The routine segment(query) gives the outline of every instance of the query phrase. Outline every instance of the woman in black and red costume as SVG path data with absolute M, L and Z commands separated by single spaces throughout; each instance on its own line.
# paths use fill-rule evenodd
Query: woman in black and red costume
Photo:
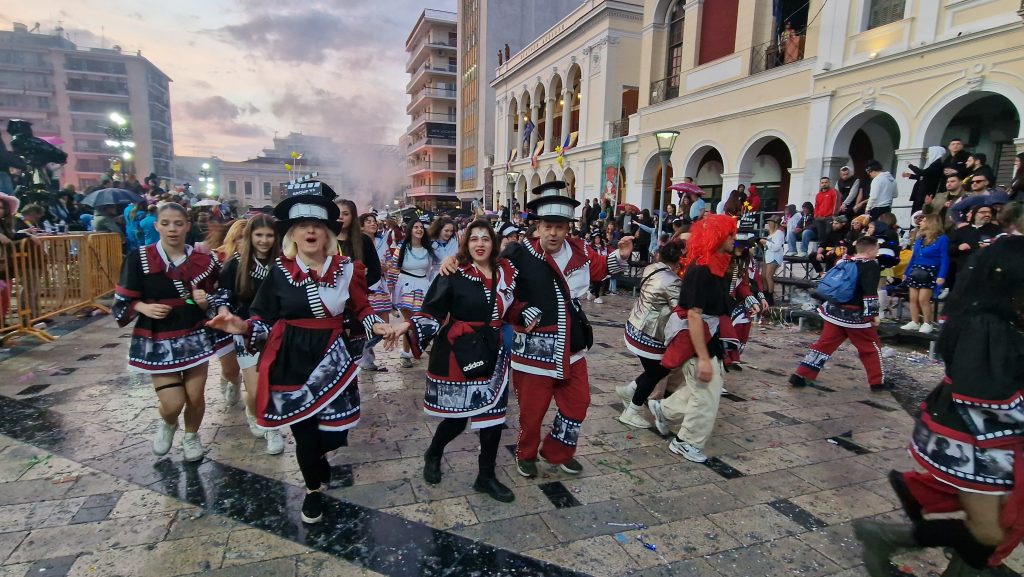
M 854 524 L 855 532 L 865 546 L 864 561 L 871 576 L 890 575 L 889 557 L 900 548 L 947 547 L 956 552 L 943 576 L 980 575 L 980 571 L 999 564 L 1024 538 L 1024 340 L 1024 242 L 1024 238 L 1011 237 L 979 252 L 959 281 L 945 309 L 948 317 L 938 345 L 947 369 L 942 383 L 924 400 L 909 451 L 926 472 L 890 472 L 890 481 L 913 524 L 897 525 L 860 521 Z M 963 510 L 965 519 L 925 519 L 923 515 Z
M 153 453 L 163 456 L 169 452 L 178 426 L 178 417 L 184 411 L 185 433 L 182 442 L 184 459 L 189 462 L 202 460 L 203 450 L 198 433 L 205 411 L 204 393 L 209 360 L 219 349 L 231 347 L 230 336 L 206 328 L 207 293 L 214 293 L 221 266 L 213 255 L 196 251 L 185 242 L 191 225 L 184 207 L 174 203 L 162 205 L 157 214 L 156 228 L 161 241 L 129 252 L 123 264 L 115 295 L 113 313 L 120 327 L 135 321 L 129 352 L 129 364 L 132 371 L 150 374 L 159 400 L 160 420 L 153 441 Z
M 209 324 L 217 329 L 246 336 L 249 350 L 261 350 L 256 405 L 257 424 L 273 430 L 289 425 L 296 443 L 296 456 L 307 490 L 300 514 L 305 523 L 321 522 L 324 508 L 322 495 L 330 481 L 330 467 L 325 454 L 347 444 L 348 430 L 356 425 L 360 416 L 360 401 L 356 380 L 364 333 L 393 337 L 393 331 L 369 307 L 364 265 L 337 254 L 337 241 L 339 210 L 333 201 L 336 195 L 330 187 L 316 180 L 290 185 L 291 195 L 275 207 L 276 227 L 283 240 L 282 252 L 258 291 L 250 307 L 250 317 L 247 321 L 223 309 Z

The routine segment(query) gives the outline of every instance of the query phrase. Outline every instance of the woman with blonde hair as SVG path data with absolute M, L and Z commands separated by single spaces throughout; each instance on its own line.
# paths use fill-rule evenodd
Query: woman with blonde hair
M 931 301 L 935 289 L 941 290 L 948 272 L 950 263 L 947 238 L 943 233 L 942 221 L 937 214 L 929 214 L 924 216 L 919 226 L 916 240 L 913 246 L 913 254 L 907 268 L 905 281 L 909 289 L 910 322 L 902 326 L 903 330 L 917 331 L 928 334 L 933 331 L 933 312 Z M 919 324 L 919 317 L 924 321 Z

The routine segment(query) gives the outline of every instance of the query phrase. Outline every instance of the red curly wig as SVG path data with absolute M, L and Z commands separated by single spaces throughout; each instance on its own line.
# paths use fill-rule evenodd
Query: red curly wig
M 728 269 L 731 257 L 730 252 L 721 252 L 720 248 L 727 238 L 736 234 L 737 230 L 737 222 L 733 217 L 726 215 L 708 215 L 693 223 L 690 230 L 691 235 L 687 243 L 687 253 L 680 261 L 681 266 L 680 273 L 681 278 L 690 264 L 708 266 L 712 274 L 719 277 L 723 277 Z

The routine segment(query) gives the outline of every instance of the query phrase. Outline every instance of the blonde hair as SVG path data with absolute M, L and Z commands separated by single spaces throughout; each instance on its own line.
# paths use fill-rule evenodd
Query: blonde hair
M 298 253 L 297 244 L 291 237 L 293 231 L 297 225 L 293 224 L 288 229 L 281 240 L 282 246 L 282 254 L 289 259 L 295 259 Z M 327 234 L 326 253 L 329 256 L 338 254 L 338 242 L 337 235 L 321 222 L 316 223 L 323 228 Z
M 238 219 L 231 224 L 225 235 L 221 245 L 216 250 L 223 255 L 225 260 L 229 258 L 238 251 L 239 241 L 243 239 L 247 221 L 243 219 Z
M 942 221 L 939 215 L 934 213 L 924 215 L 921 222 L 918 227 L 918 233 L 924 240 L 924 244 L 932 244 L 944 231 Z

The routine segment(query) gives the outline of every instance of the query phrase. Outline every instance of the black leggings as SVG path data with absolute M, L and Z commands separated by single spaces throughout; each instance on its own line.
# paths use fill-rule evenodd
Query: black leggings
M 660 360 L 656 360 L 643 357 L 639 357 L 644 372 L 635 379 L 637 386 L 631 403 L 638 406 L 643 406 L 659 382 L 669 374 L 670 370 L 662 366 Z
M 327 453 L 347 445 L 348 430 L 337 432 L 329 432 L 321 431 L 318 426 L 318 420 L 315 416 L 291 425 L 291 429 L 296 445 L 296 458 L 308 490 L 315 490 L 330 480 L 330 466 L 326 458 Z
M 491 426 L 479 430 L 481 450 L 478 460 L 479 474 L 494 476 L 496 463 L 496 457 L 501 437 L 501 426 Z M 469 418 L 444 418 L 439 425 L 426 452 L 430 456 L 439 457 L 443 455 L 444 447 L 465 430 Z

